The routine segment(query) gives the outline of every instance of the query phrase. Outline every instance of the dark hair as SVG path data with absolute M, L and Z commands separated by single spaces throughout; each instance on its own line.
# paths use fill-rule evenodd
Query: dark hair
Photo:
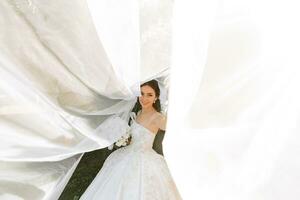
M 155 79 L 154 79 L 140 85 L 140 87 L 146 86 L 150 86 L 154 91 L 157 98 L 155 101 L 154 105 L 153 103 L 153 107 L 157 112 L 161 112 L 161 105 L 159 97 L 160 95 L 160 89 L 158 83 Z M 137 97 L 137 100 L 132 110 L 132 113 L 133 111 L 136 115 L 142 108 L 142 107 L 139 101 L 139 97 Z M 155 143 L 157 143 L 156 139 L 154 144 L 159 145 L 161 146 L 159 146 L 161 150 L 160 152 L 156 146 L 157 152 L 163 155 L 162 150 L 162 146 L 161 148 L 162 142 L 162 140 L 164 136 L 164 131 L 162 137 L 160 141 L 158 141 L 158 144 Z M 132 135 L 129 136 L 127 144 L 130 144 L 132 139 Z M 129 117 L 128 125 L 130 126 L 132 121 L 131 117 L 130 119 Z M 116 147 L 117 149 L 121 147 Z M 114 147 L 115 149 L 115 144 Z
M 155 92 L 155 95 L 157 98 L 154 104 L 153 105 L 154 109 L 158 112 L 161 112 L 161 105 L 159 97 L 160 95 L 160 91 L 158 83 L 154 78 L 153 80 L 151 80 L 142 84 L 140 87 L 146 86 L 150 86 Z M 135 112 L 137 114 L 142 108 L 142 107 L 139 101 L 139 99 L 137 96 L 137 101 L 135 105 L 132 110 L 132 112 Z

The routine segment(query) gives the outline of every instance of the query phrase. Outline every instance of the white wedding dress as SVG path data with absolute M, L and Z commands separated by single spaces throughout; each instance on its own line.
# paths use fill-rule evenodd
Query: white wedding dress
M 106 160 L 102 168 L 93 181 L 81 197 L 80 200 L 180 200 L 181 198 L 170 173 L 164 157 L 154 151 L 152 147 L 155 136 L 155 134 L 135 121 L 135 117 L 134 115 L 130 129 L 132 137 L 131 142 L 128 146 L 119 149 L 110 154 L 110 155 Z

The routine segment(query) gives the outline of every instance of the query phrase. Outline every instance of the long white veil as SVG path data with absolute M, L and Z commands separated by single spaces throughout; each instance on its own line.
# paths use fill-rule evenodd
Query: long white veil
M 210 1 L 194 1 L 176 1 L 174 5 L 173 24 L 173 49 L 170 89 L 167 133 L 165 139 L 165 155 L 177 184 L 184 199 L 227 200 L 270 200 L 299 199 L 300 195 L 298 188 L 300 182 L 299 176 L 300 112 L 299 96 L 300 75 L 298 54 L 300 45 L 299 33 L 300 29 L 297 20 L 299 16 L 298 7 L 295 1 L 239 1 L 232 0 Z
M 2 0 L 0 4 L 0 199 L 9 200 L 29 199 L 33 200 L 58 198 L 81 158 L 82 153 L 109 146 L 122 134 L 122 120 L 126 120 L 139 92 L 140 83 L 157 77 L 163 91 L 162 98 L 168 113 L 167 132 L 164 141 L 165 157 L 183 199 L 226 200 L 247 200 L 262 199 L 266 200 L 299 199 L 299 132 L 300 126 L 299 64 L 298 54 L 300 45 L 298 20 L 299 15 L 296 3 L 290 0 L 284 2 L 263 0 L 259 1 L 229 0 L 198 1 L 182 0 L 125 1 L 121 0 L 53 0 L 49 1 L 31 0 Z M 107 127 L 117 123 L 121 126 L 114 130 Z
M 163 98 L 167 98 L 166 80 L 168 76 L 170 41 L 170 13 L 171 9 L 169 0 L 162 4 L 157 3 L 152 5 L 160 9 L 161 20 L 156 21 L 156 11 L 142 2 L 130 1 L 126 2 L 116 1 L 88 1 L 78 0 L 72 1 L 64 0 L 44 2 L 40 1 L 15 0 L 13 1 L 0 1 L 0 22 L 1 26 L 0 41 L 0 115 L 1 145 L 0 162 L 0 199 L 57 199 L 80 160 L 82 153 L 109 146 L 123 135 L 127 121 L 128 113 L 133 106 L 139 93 L 139 86 L 142 82 L 156 77 L 163 91 Z M 160 40 L 153 46 L 154 40 Z M 96 13 L 92 8 L 97 8 Z

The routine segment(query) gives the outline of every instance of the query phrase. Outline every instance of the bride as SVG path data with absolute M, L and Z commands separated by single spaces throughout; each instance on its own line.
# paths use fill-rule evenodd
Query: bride
M 152 146 L 155 136 L 159 129 L 165 130 L 166 124 L 166 117 L 160 113 L 161 109 L 159 97 L 160 91 L 158 84 L 156 80 L 151 80 L 141 85 L 141 95 L 138 99 L 131 115 L 130 125 L 131 139 L 130 144 L 113 152 L 106 160 L 102 168 L 93 181 L 81 197 L 80 200 L 179 200 L 181 199 L 164 158 L 153 150 Z

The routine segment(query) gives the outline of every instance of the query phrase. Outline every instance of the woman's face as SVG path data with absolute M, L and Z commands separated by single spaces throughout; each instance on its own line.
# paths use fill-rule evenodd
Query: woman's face
M 157 99 L 155 93 L 154 88 L 153 90 L 150 86 L 146 85 L 141 87 L 141 96 L 139 96 L 139 101 L 142 107 L 143 108 L 147 108 L 152 107 L 155 100 Z

